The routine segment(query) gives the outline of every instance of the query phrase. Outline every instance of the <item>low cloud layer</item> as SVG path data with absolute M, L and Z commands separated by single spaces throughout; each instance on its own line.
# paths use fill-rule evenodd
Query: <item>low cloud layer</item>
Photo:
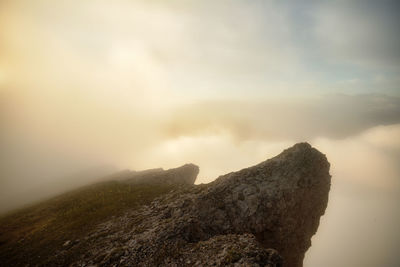
M 199 135 L 216 132 L 226 132 L 238 141 L 251 139 L 272 140 L 310 140 L 317 137 L 323 137 L 339 139 L 356 135 L 374 126 L 395 124 L 400 122 L 400 98 L 383 95 L 326 95 L 321 97 L 307 98 L 299 98 L 273 99 L 250 101 L 215 101 L 194 103 L 175 110 L 172 120 L 167 124 L 167 130 L 173 135 Z
M 397 146 L 394 142 L 400 134 L 396 127 L 386 126 L 400 123 L 400 102 L 398 98 L 381 95 L 337 95 L 318 97 L 244 101 L 227 100 L 178 105 L 162 108 L 162 112 L 150 112 L 144 108 L 116 107 L 113 102 L 95 102 L 86 96 L 70 99 L 64 95 L 50 94 L 20 95 L 3 91 L 2 124 L 4 128 L 1 134 L 1 190 L 4 197 L 17 199 L 31 189 L 40 189 L 44 195 L 54 190 L 58 192 L 75 185 L 93 180 L 95 176 L 108 173 L 112 170 L 124 168 L 139 169 L 158 167 L 173 167 L 190 162 L 201 165 L 200 182 L 208 182 L 223 173 L 251 165 L 270 157 L 296 142 L 308 141 L 336 154 L 340 154 L 337 148 L 351 150 L 350 155 L 364 151 L 356 157 L 361 168 L 370 161 L 379 164 L 372 171 L 364 170 L 365 178 L 358 174 L 350 179 L 368 182 L 385 169 L 392 171 L 392 162 L 398 159 Z M 335 164 L 354 172 L 353 166 L 348 166 L 349 158 L 341 156 L 342 161 Z M 85 173 L 91 179 L 72 179 L 81 172 Z M 374 153 L 374 147 L 385 147 L 385 153 Z M 386 151 L 389 147 L 395 151 L 391 154 Z M 48 190 L 41 190 L 45 184 Z

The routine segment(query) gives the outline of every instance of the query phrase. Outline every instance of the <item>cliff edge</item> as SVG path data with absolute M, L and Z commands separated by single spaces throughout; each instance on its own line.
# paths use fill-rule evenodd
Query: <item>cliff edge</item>
M 323 214 L 327 205 L 330 186 L 329 163 L 324 155 L 306 143 L 300 143 L 284 151 L 279 155 L 255 166 L 221 176 L 210 184 L 183 188 L 174 191 L 154 201 L 150 205 L 104 224 L 99 229 L 99 233 L 105 231 L 113 233 L 113 238 L 107 238 L 96 244 L 80 263 L 95 264 L 95 255 L 104 255 L 103 264 L 113 262 L 112 251 L 117 247 L 124 251 L 118 259 L 118 263 L 123 265 L 162 266 L 224 265 L 277 266 L 297 267 L 302 265 L 305 253 L 311 245 L 311 237 L 316 233 L 320 218 Z
M 35 230 L 42 243 L 49 244 L 47 250 L 35 242 L 27 243 L 27 236 L 14 238 L 15 250 L 9 250 L 11 241 L 5 239 L 0 255 L 6 263 L 27 263 L 32 265 L 32 261 L 25 255 L 41 253 L 41 257 L 33 265 L 54 266 L 235 266 L 302 267 L 305 253 L 311 245 L 311 238 L 316 232 L 327 205 L 331 179 L 329 172 L 329 164 L 325 156 L 307 143 L 299 143 L 287 149 L 277 156 L 252 167 L 218 177 L 213 183 L 198 185 L 193 184 L 199 171 L 198 167 L 192 164 L 169 170 L 155 169 L 143 172 L 125 172 L 111 184 L 101 185 L 103 198 L 98 200 L 94 198 L 89 210 L 85 205 L 83 211 L 90 211 L 96 206 L 94 214 L 78 214 L 74 205 L 71 209 L 76 213 L 69 219 L 73 224 L 76 219 L 101 214 L 102 221 L 72 235 L 72 230 L 64 230 L 61 237 L 57 234 L 58 242 L 43 243 L 47 233 L 56 231 L 62 224 L 50 224 L 39 231 Z M 104 217 L 106 214 L 128 201 L 132 203 L 118 213 Z M 66 198 L 55 207 L 49 217 L 53 218 L 54 213 L 71 202 Z M 109 193 L 112 201 L 109 209 L 103 209 L 105 196 Z M 98 189 L 89 188 L 85 196 L 101 195 Z M 76 198 L 82 203 L 82 191 Z M 69 229 L 79 229 L 73 225 Z M 31 250 L 34 244 L 36 250 Z M 14 258 L 8 257 L 14 253 Z

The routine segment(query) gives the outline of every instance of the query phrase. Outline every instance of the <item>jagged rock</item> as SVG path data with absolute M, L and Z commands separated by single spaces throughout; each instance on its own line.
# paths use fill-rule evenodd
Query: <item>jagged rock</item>
M 196 179 L 199 172 L 199 167 L 193 164 L 185 164 L 183 166 L 166 170 L 159 168 L 134 172 L 136 171 L 126 171 L 122 173 L 119 179 L 125 182 L 133 184 L 144 183 L 155 184 L 153 183 L 162 184 L 184 184 L 193 185 Z
M 297 267 L 302 266 L 304 255 L 311 244 L 310 240 L 317 230 L 320 218 L 323 214 L 327 205 L 330 186 L 329 163 L 324 155 L 306 143 L 300 143 L 286 150 L 279 155 L 255 166 L 224 175 L 207 185 L 191 186 L 186 185 L 154 201 L 150 205 L 128 212 L 121 216 L 102 224 L 84 239 L 89 245 L 75 266 L 94 265 L 106 266 L 110 265 L 127 266 L 204 266 L 215 265 L 242 266 Z M 193 172 L 193 164 L 185 167 L 181 171 L 182 177 Z M 56 255 L 57 263 L 62 255 Z
M 323 215 L 327 205 L 330 186 L 329 164 L 325 156 L 308 144 L 302 143 L 294 146 L 274 158 L 247 169 L 225 175 L 219 178 L 205 190 L 199 194 L 194 202 L 188 210 L 182 210 L 185 215 L 189 214 L 197 220 L 205 233 L 253 233 L 265 247 L 277 249 L 284 259 L 287 266 L 302 266 L 304 255 L 311 244 L 311 236 L 316 233 L 319 223 L 319 218 Z
M 202 241 L 195 243 L 190 243 L 180 250 L 181 257 L 177 260 L 173 260 L 167 263 L 172 265 L 174 263 L 179 267 L 181 258 L 185 265 L 208 266 L 255 266 L 278 267 L 282 265 L 282 259 L 276 250 L 270 249 L 263 249 L 252 234 L 247 234 L 237 235 L 233 234 L 214 236 L 206 241 Z

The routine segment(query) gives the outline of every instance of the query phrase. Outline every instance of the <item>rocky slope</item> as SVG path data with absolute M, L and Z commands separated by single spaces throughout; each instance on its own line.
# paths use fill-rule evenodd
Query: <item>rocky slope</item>
M 199 167 L 193 164 L 186 164 L 182 166 L 177 168 L 165 170 L 161 168 L 156 169 L 152 169 L 138 172 L 132 171 L 125 172 L 123 176 L 117 178 L 121 181 L 132 184 L 148 183 L 151 184 L 168 184 L 166 185 L 174 184 L 178 185 L 183 184 L 193 185 L 196 179 L 199 172 Z
M 39 264 L 45 265 L 100 266 L 262 266 L 276 267 L 281 266 L 295 267 L 302 266 L 304 255 L 311 244 L 310 240 L 317 230 L 320 218 L 324 213 L 327 204 L 330 185 L 329 164 L 325 156 L 306 143 L 300 143 L 286 150 L 279 155 L 255 166 L 221 176 L 210 184 L 196 186 L 192 185 L 199 169 L 193 165 L 186 165 L 180 168 L 165 171 L 155 170 L 141 175 L 125 173 L 123 183 L 137 184 L 147 182 L 158 183 L 177 184 L 167 193 L 161 195 L 149 204 L 145 204 L 133 209 L 129 209 L 121 215 L 112 217 L 88 231 L 78 239 L 65 241 L 62 246 Z

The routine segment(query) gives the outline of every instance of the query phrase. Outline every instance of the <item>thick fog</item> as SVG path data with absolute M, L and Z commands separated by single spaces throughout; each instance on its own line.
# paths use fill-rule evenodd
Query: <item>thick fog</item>
M 331 164 L 332 186 L 328 208 L 305 260 L 305 266 L 399 266 L 396 248 L 400 246 L 400 213 L 397 206 L 400 200 L 400 75 L 398 3 L 393 1 L 307 1 L 301 4 L 296 1 L 169 1 L 96 1 L 2 0 L 0 4 L 0 213 L 103 179 L 107 175 L 122 169 L 172 168 L 190 162 L 201 166 L 197 183 L 211 182 L 219 175 L 256 164 L 273 156 L 297 142 L 306 141 L 327 155 Z

